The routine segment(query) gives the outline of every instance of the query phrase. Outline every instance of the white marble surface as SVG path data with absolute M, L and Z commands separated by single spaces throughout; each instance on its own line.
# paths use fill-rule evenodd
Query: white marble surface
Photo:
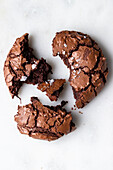
M 0 169 L 3 170 L 112 170 L 113 166 L 113 72 L 112 68 L 113 60 L 113 0 L 0 0 L 0 127 L 1 131 L 0 144 Z M 89 34 L 100 44 L 107 59 L 109 68 L 109 76 L 107 84 L 101 93 L 89 104 L 82 110 L 83 114 L 79 114 L 78 111 L 73 111 L 73 116 L 77 126 L 77 130 L 70 134 L 56 141 L 51 142 L 36 140 L 20 134 L 16 127 L 16 123 L 13 120 L 17 110 L 17 106 L 20 100 L 16 99 L 12 100 L 4 81 L 3 72 L 3 65 L 7 55 L 16 38 L 27 32 L 30 34 L 30 39 L 31 45 L 34 49 L 37 56 L 46 58 L 48 62 L 52 64 L 54 74 L 50 77 L 60 78 L 60 77 L 68 79 L 69 75 L 69 71 L 60 59 L 61 58 L 53 58 L 52 55 L 51 43 L 56 31 L 65 30 L 63 29 L 76 30 Z M 30 97 L 34 95 L 39 97 L 44 104 L 52 104 L 46 96 L 44 96 L 35 87 L 28 85 L 24 85 L 21 89 L 20 93 L 23 103 L 28 103 Z M 69 104 L 66 106 L 69 111 L 72 105 L 73 105 L 74 101 L 70 85 L 67 85 L 58 102 L 53 102 L 53 105 L 59 104 L 62 99 L 69 100 Z

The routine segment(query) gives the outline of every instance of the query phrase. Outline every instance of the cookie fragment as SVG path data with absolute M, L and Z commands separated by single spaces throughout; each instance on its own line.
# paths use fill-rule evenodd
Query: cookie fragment
M 14 98 L 14 96 L 18 96 L 18 92 L 23 83 L 34 84 L 40 83 L 47 80 L 47 76 L 51 71 L 52 69 L 50 65 L 45 62 L 47 61 L 43 59 L 43 58 L 39 60 L 33 55 L 33 49 L 29 47 L 28 36 L 27 32 L 26 34 L 25 34 L 19 38 L 17 38 L 15 42 L 8 55 L 4 64 L 4 75 L 6 83 L 7 87 L 8 86 L 10 94 L 11 94 L 12 98 Z
M 53 55 L 55 56 L 59 55 L 62 60 L 63 60 L 65 64 L 70 70 L 70 75 L 69 80 L 70 84 L 72 87 L 75 99 L 76 99 L 76 104 L 78 108 L 82 108 L 83 107 L 88 103 L 101 91 L 105 84 L 107 79 L 108 71 L 107 65 L 106 63 L 106 59 L 103 54 L 101 49 L 100 49 L 98 45 L 89 35 L 74 31 L 60 31 L 62 32 L 58 32 L 53 40 L 52 46 L 53 48 Z
M 57 101 L 58 98 L 63 89 L 64 83 L 67 81 L 64 79 L 50 79 L 52 80 L 47 80 L 47 81 L 40 84 L 39 83 L 37 88 L 43 92 L 46 92 L 46 94 L 49 98 L 51 101 Z
M 72 121 L 72 115 L 62 108 L 65 104 L 65 102 L 62 102 L 62 104 L 55 107 L 46 106 L 41 103 L 38 98 L 34 97 L 32 97 L 31 100 L 32 103 L 24 106 L 18 106 L 18 111 L 17 116 L 16 114 L 14 118 L 17 123 L 17 126 L 20 132 L 20 133 L 29 135 L 31 137 L 38 139 L 49 140 L 47 141 L 55 140 L 61 137 L 65 134 L 67 134 L 74 130 L 75 129 L 75 125 Z

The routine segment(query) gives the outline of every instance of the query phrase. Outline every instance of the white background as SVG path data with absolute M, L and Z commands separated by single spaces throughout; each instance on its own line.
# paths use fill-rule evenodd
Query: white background
M 113 166 L 113 72 L 112 68 L 113 60 L 113 0 L 0 0 L 0 128 L 1 132 L 0 137 L 0 170 L 112 170 Z M 105 87 L 99 95 L 89 104 L 82 110 L 83 114 L 79 114 L 77 110 L 72 112 L 77 128 L 78 129 L 68 135 L 63 137 L 58 140 L 51 142 L 32 139 L 25 135 L 21 135 L 17 129 L 16 124 L 14 121 L 14 116 L 17 111 L 17 106 L 20 100 L 16 99 L 12 100 L 4 81 L 3 71 L 3 67 L 6 57 L 16 38 L 27 32 L 30 34 L 30 43 L 34 50 L 34 54 L 39 58 L 43 57 L 53 66 L 53 73 L 52 78 L 66 78 L 68 81 L 69 75 L 69 71 L 60 59 L 59 57 L 53 57 L 51 45 L 53 37 L 57 31 L 66 30 L 77 30 L 91 35 L 99 44 L 108 61 L 109 73 L 108 81 Z M 28 103 L 31 96 L 38 96 L 42 103 L 53 105 L 59 104 L 62 99 L 68 100 L 70 102 L 66 107 L 69 112 L 74 103 L 72 91 L 68 83 L 67 83 L 63 92 L 58 101 L 59 102 L 52 102 L 32 85 L 24 85 L 21 89 L 19 94 L 22 98 L 22 103 Z

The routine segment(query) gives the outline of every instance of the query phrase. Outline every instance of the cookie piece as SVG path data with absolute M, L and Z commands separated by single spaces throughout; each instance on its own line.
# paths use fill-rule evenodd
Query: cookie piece
M 53 51 L 53 55 L 55 56 L 59 55 L 62 60 L 63 60 L 65 64 L 70 70 L 70 75 L 69 80 L 70 84 L 72 87 L 75 99 L 76 99 L 76 105 L 79 109 L 83 107 L 88 103 L 101 91 L 105 84 L 107 79 L 108 71 L 107 65 L 106 63 L 106 59 L 103 54 L 101 49 L 100 49 L 98 45 L 89 35 L 74 31 L 62 31 L 58 33 L 56 33 L 55 39 L 54 37 L 52 45 Z
M 40 84 L 39 83 L 37 88 L 43 92 L 46 92 L 46 94 L 49 98 L 51 101 L 57 101 L 58 98 L 63 89 L 64 83 L 67 81 L 64 79 L 53 79 L 49 80 Z
M 23 83 L 34 84 L 40 83 L 47 80 L 47 76 L 51 71 L 52 69 L 50 65 L 45 62 L 47 61 L 43 59 L 43 58 L 39 60 L 33 55 L 32 48 L 29 47 L 28 38 L 28 34 L 26 33 L 21 37 L 16 39 L 16 40 L 8 55 L 4 65 L 4 75 L 6 83 L 6 84 L 8 87 L 12 98 L 14 98 L 14 96 L 18 96 L 18 92 Z
M 65 134 L 67 134 L 75 129 L 75 125 L 72 121 L 72 117 L 70 113 L 68 113 L 65 109 L 61 108 L 65 105 L 65 102 L 62 102 L 62 104 L 55 107 L 46 106 L 41 103 L 38 98 L 34 97 L 32 97 L 31 100 L 32 103 L 24 106 L 18 106 L 18 111 L 17 116 L 16 114 L 14 118 L 17 123 L 17 126 L 20 132 L 20 133 L 29 135 L 31 137 L 38 139 L 49 140 L 47 141 L 55 140 L 61 137 Z

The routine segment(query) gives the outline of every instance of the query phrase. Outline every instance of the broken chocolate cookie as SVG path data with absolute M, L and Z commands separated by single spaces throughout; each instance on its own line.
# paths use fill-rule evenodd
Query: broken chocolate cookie
M 4 74 L 5 80 L 11 95 L 13 99 L 15 97 L 13 96 L 18 96 L 18 92 L 23 83 L 33 84 L 42 83 L 42 82 L 47 80 L 47 76 L 51 71 L 52 69 L 50 65 L 45 62 L 47 61 L 43 59 L 43 58 L 39 60 L 33 55 L 33 50 L 29 46 L 28 38 L 28 34 L 26 33 L 21 37 L 16 39 L 16 40 L 8 55 L 4 65 Z
M 103 54 L 101 49 L 100 49 L 98 45 L 89 35 L 74 31 L 60 31 L 62 32 L 58 32 L 53 40 L 53 45 L 52 43 L 53 51 L 53 55 L 55 56 L 59 55 L 60 57 L 64 62 L 70 70 L 70 75 L 69 80 L 73 90 L 74 96 L 76 100 L 76 104 L 78 108 L 82 108 L 83 107 L 93 99 L 101 90 L 104 86 L 105 85 L 108 73 L 108 67 L 107 69 L 106 59 Z
M 38 84 L 38 87 L 37 88 L 43 92 L 46 92 L 46 94 L 49 98 L 51 101 L 57 101 L 58 98 L 63 89 L 64 83 L 67 81 L 64 79 L 50 79 L 52 80 L 48 80 L 45 82 Z
M 61 137 L 65 134 L 67 134 L 75 129 L 75 125 L 72 121 L 72 115 L 66 111 L 63 107 L 65 104 L 65 102 L 62 102 L 61 105 L 59 105 L 55 107 L 46 106 L 41 103 L 38 98 L 34 97 L 32 97 L 31 100 L 32 103 L 24 106 L 18 106 L 18 112 L 16 116 L 15 114 L 15 121 L 17 122 L 17 126 L 19 130 L 22 134 L 26 134 L 36 139 L 41 139 L 51 141 L 51 140 L 55 140 Z

